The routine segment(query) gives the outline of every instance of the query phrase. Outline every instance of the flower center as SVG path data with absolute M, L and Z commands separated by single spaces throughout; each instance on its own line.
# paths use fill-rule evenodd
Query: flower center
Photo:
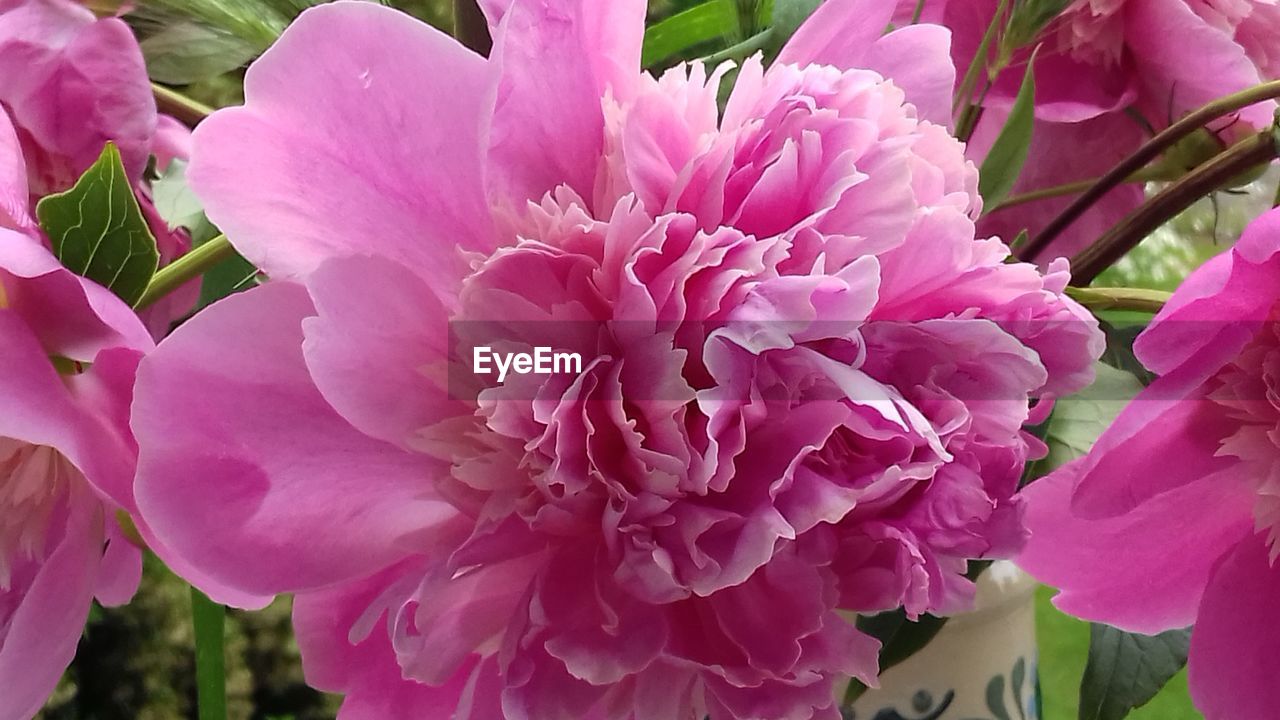
M 0 437 L 0 590 L 10 590 L 16 568 L 21 564 L 38 558 L 45 552 L 48 532 L 60 504 L 58 500 L 65 496 L 71 477 L 76 471 L 62 455 L 52 448 L 28 444 Z

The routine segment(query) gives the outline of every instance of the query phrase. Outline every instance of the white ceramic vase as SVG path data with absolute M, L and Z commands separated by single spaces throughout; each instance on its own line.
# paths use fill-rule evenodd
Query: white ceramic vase
M 925 649 L 881 675 L 881 688 L 866 692 L 844 715 L 851 720 L 1039 720 L 1039 709 L 1034 607 L 1036 582 L 1009 562 L 994 563 L 979 580 L 975 610 L 952 618 Z

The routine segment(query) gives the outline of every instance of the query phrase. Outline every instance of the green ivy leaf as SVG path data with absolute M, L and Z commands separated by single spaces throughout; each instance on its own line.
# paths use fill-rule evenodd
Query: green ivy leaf
M 1079 720 L 1121 720 L 1132 710 L 1150 701 L 1186 664 L 1190 641 L 1190 630 L 1173 630 L 1153 636 L 1131 634 L 1102 624 L 1091 624 L 1089 656 L 1080 690 Z
M 43 198 L 37 205 L 37 214 L 41 226 L 50 239 L 55 256 L 70 270 L 106 287 L 132 306 L 139 300 L 157 268 L 159 256 L 155 240 L 140 209 L 116 146 L 109 142 L 97 160 L 68 191 Z
M 994 207 L 1007 196 L 1014 186 L 1028 157 L 1033 132 L 1036 88 L 1034 75 L 1035 55 L 1029 60 L 1021 86 L 1006 122 L 981 166 L 979 184 L 979 191 L 986 205 Z

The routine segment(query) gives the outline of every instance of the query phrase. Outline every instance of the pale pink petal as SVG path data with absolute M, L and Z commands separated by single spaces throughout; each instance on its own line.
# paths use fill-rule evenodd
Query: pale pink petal
M 1276 602 L 1280 595 L 1280 566 L 1273 562 L 1261 536 L 1249 536 L 1217 567 L 1204 596 L 1192 635 L 1189 665 L 1189 682 L 1191 694 L 1197 708 L 1212 720 L 1252 719 L 1272 717 L 1280 701 L 1280 686 L 1275 681 L 1280 675 L 1280 626 L 1275 621 Z
M 1033 534 L 1017 563 L 1040 581 L 1063 590 L 1053 601 L 1060 609 L 1075 616 L 1117 626 L 1133 632 L 1155 633 L 1192 624 L 1214 567 L 1231 548 L 1252 530 L 1253 490 L 1230 472 L 1210 475 L 1159 496 L 1118 517 L 1095 520 L 1082 518 L 1071 510 L 1071 498 L 1083 463 L 1077 462 L 1033 483 L 1023 494 L 1027 499 L 1026 523 Z M 1111 477 L 1110 482 L 1121 483 L 1125 478 Z
M 229 591 L 262 596 L 325 585 L 362 574 L 408 555 L 416 541 L 451 515 L 433 496 L 429 462 L 358 433 L 327 404 L 308 376 L 302 353 L 302 320 L 315 311 L 302 286 L 277 282 L 228 298 L 185 324 L 143 362 L 135 395 L 134 430 L 141 447 L 136 495 L 145 522 L 173 553 L 201 569 L 213 582 L 202 587 L 216 600 Z
M 777 59 L 776 63 L 803 66 L 811 64 L 829 65 L 842 69 L 860 68 L 870 47 L 884 32 L 893 17 L 896 3 L 879 0 L 846 0 L 842 2 L 824 2 L 801 26 L 783 48 Z
M 498 30 L 491 59 L 497 71 L 492 122 L 488 130 L 487 182 L 498 212 L 520 213 L 527 201 L 535 200 L 564 183 L 584 198 L 593 198 L 604 142 L 604 98 L 607 94 L 619 100 L 629 99 L 639 81 L 640 53 L 646 4 L 641 0 L 525 0 L 512 3 Z
M 107 544 L 103 554 L 94 595 L 98 603 L 105 607 L 119 607 L 129 602 L 139 586 L 142 577 L 143 561 L 142 550 L 125 537 L 117 517 L 108 512 L 104 518 Z
M 464 404 L 451 397 L 448 361 L 451 335 L 444 305 L 421 278 L 400 265 L 382 258 L 364 257 L 325 262 L 306 279 L 318 316 L 304 321 L 305 341 L 303 348 L 311 376 L 326 400 L 352 425 L 373 437 L 404 446 L 423 429 L 443 419 L 469 412 Z M 378 278 L 377 283 L 369 284 L 368 278 Z
M 31 200 L 26 167 L 18 139 L 7 113 L 0 111 L 0 227 L 23 231 L 28 234 L 35 234 L 35 224 L 30 211 Z
M 494 241 L 481 183 L 481 139 L 483 92 L 489 73 L 483 60 L 444 34 L 404 14 L 371 2 L 338 2 L 306 10 L 246 75 L 246 106 L 218 113 L 198 126 L 189 178 L 211 218 L 247 258 L 275 277 L 307 272 L 329 256 L 375 252 L 408 264 L 443 289 L 455 284 L 463 266 L 458 249 L 491 249 Z
M 952 98 L 956 82 L 956 69 L 951 60 L 951 32 L 945 27 L 921 24 L 901 28 L 885 35 L 874 42 L 868 49 L 861 66 L 878 71 L 906 93 L 907 101 L 915 105 L 920 119 L 944 126 L 951 125 Z

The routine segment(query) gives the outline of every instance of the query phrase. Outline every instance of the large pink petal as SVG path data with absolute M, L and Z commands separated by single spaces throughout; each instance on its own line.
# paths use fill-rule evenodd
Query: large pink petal
M 139 473 L 135 489 L 139 508 L 151 531 L 166 544 L 160 555 L 174 555 L 208 575 L 206 583 L 195 579 L 214 599 L 234 597 L 236 592 L 261 596 L 322 586 L 368 573 L 404 557 L 436 525 L 451 518 L 451 511 L 434 498 L 427 461 L 358 433 L 327 404 L 310 379 L 302 354 L 302 320 L 315 311 L 302 286 L 278 281 L 218 303 L 181 327 L 142 363 L 136 388 L 133 426 L 140 445 Z
M 11 115 L 19 132 L 36 195 L 67 188 L 97 157 L 108 140 L 117 143 L 131 176 L 139 177 L 144 168 L 156 122 L 156 110 L 140 49 L 128 25 L 116 18 L 95 20 L 93 14 L 78 3 L 65 0 L 22 0 L 10 4 L 0 16 L 0 102 Z
M 401 265 L 382 258 L 360 257 L 325 262 L 306 280 L 319 317 L 306 319 L 304 352 L 311 375 L 326 400 L 357 428 L 374 437 L 406 447 L 418 432 L 442 419 L 467 412 L 464 406 L 450 398 L 447 362 L 450 335 L 447 309 L 422 279 Z
M 91 362 L 100 350 L 115 347 L 126 347 L 141 350 L 149 349 L 153 343 L 146 329 L 127 305 L 108 290 L 69 271 L 43 246 L 32 237 L 0 228 L 0 282 L 8 309 L 22 318 L 36 334 L 47 353 L 83 362 Z
M 911 25 L 886 34 L 871 45 L 863 60 L 863 66 L 881 73 L 905 92 L 907 101 L 915 105 L 919 118 L 944 126 L 950 126 L 952 99 L 956 81 L 956 70 L 951 60 L 951 32 L 946 28 L 936 25 Z
M 1239 424 L 1222 405 L 1208 398 L 1198 368 L 1189 367 L 1159 378 L 1135 397 L 1097 441 L 1080 469 L 1081 479 L 1072 503 L 1074 510 L 1088 517 L 1111 517 L 1121 515 L 1162 494 L 1228 470 L 1236 471 L 1237 459 L 1217 454 L 1221 444 L 1238 429 Z
M 1274 717 L 1280 702 L 1280 624 L 1276 623 L 1277 602 L 1280 598 L 1280 567 L 1271 561 L 1262 537 L 1254 534 L 1240 544 L 1218 567 L 1205 593 L 1192 637 L 1189 666 L 1189 683 L 1194 703 L 1208 720 L 1247 720 Z
M 1270 211 L 1251 223 L 1233 250 L 1215 257 L 1192 273 L 1134 344 L 1134 352 L 1146 367 L 1159 374 L 1166 374 L 1185 364 L 1193 364 L 1208 375 L 1236 356 L 1240 350 L 1271 318 L 1272 309 L 1280 295 L 1280 211 Z
M 1082 518 L 1071 510 L 1071 498 L 1082 464 L 1078 461 L 1034 483 L 1023 493 L 1028 500 L 1026 522 L 1033 535 L 1017 562 L 1040 581 L 1063 590 L 1054 601 L 1059 608 L 1075 616 L 1106 623 L 1135 632 L 1152 633 L 1192 625 L 1211 574 L 1221 557 L 1251 531 L 1253 494 L 1245 482 L 1230 473 L 1208 476 L 1152 499 L 1120 517 L 1093 520 Z
M 490 191 L 500 212 L 521 212 L 527 200 L 536 200 L 562 183 L 571 186 L 582 198 L 592 199 L 603 152 L 604 132 L 603 99 L 606 93 L 619 100 L 629 99 L 640 79 L 640 52 L 646 7 L 644 0 L 515 0 L 508 9 L 497 32 L 491 60 L 497 69 L 494 112 L 489 132 L 489 150 L 486 168 Z
M 1187 0 L 1127 0 L 1123 9 L 1127 46 L 1139 65 L 1142 78 L 1157 96 L 1156 100 L 1166 109 L 1171 103 L 1176 111 L 1190 110 L 1229 93 L 1250 87 L 1261 82 L 1257 68 L 1241 46 L 1234 41 L 1230 34 L 1214 27 L 1198 15 Z M 1271 123 L 1274 103 L 1267 102 L 1241 111 L 1241 118 L 1256 127 L 1265 127 Z M 1167 96 L 1173 92 L 1172 104 Z
M 246 106 L 217 112 L 198 127 L 189 178 L 211 218 L 249 259 L 275 277 L 308 272 L 328 256 L 374 252 L 401 261 L 447 289 L 456 284 L 464 267 L 458 248 L 486 250 L 494 245 L 481 179 L 482 104 L 488 73 L 483 60 L 440 32 L 404 14 L 373 3 L 338 2 L 305 11 L 246 75 Z
M 84 492 L 73 499 L 64 533 L 57 546 L 39 568 L 7 621 L 7 631 L 0 635 L 0 687 L 5 691 L 0 706 L 0 720 L 26 720 L 34 715 L 44 703 L 73 657 L 90 608 L 101 554 L 102 518 L 99 506 Z M 7 603 L 6 591 L 0 590 L 0 604 Z
M 845 0 L 838 2 L 825 2 L 807 19 L 786 44 L 777 58 L 777 63 L 801 66 L 812 64 L 830 65 L 843 69 L 864 67 L 863 62 L 869 48 L 884 32 L 895 12 L 895 3 L 882 0 Z

